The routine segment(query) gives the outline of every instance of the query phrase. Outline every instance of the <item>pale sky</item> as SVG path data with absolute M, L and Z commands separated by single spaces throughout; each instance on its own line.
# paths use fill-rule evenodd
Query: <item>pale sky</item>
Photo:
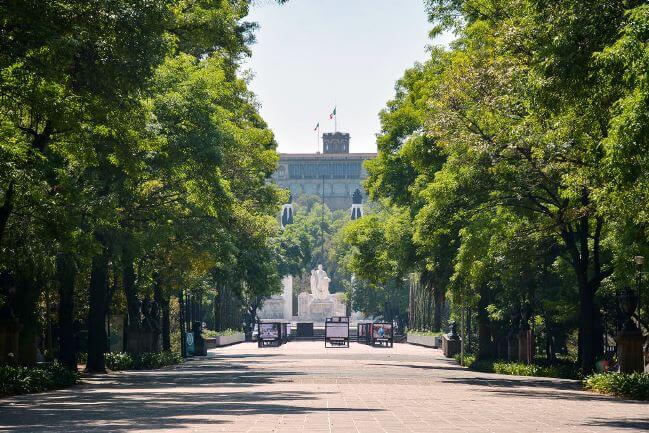
M 243 67 L 251 69 L 254 76 L 250 86 L 261 104 L 261 114 L 275 134 L 280 152 L 295 153 L 310 153 L 316 151 L 316 133 L 312 130 L 320 121 L 320 133 L 333 131 L 335 125 L 329 119 L 329 114 L 336 104 L 338 117 L 338 131 L 351 133 L 350 152 L 376 152 L 375 135 L 381 130 L 377 114 L 394 95 L 394 84 L 408 67 L 427 58 L 428 34 L 430 27 L 422 0 L 292 0 L 281 6 L 270 0 L 260 0 L 253 5 L 248 20 L 258 22 L 261 28 L 256 32 L 257 43 L 252 46 L 253 56 Z M 447 43 L 451 39 L 448 35 L 433 42 L 437 44 Z

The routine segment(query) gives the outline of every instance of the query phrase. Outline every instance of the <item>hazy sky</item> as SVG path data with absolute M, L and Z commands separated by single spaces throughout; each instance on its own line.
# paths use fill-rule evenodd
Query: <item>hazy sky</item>
M 430 44 L 428 33 L 430 29 L 422 0 L 292 0 L 281 6 L 270 0 L 260 0 L 252 7 L 249 19 L 258 22 L 257 43 L 252 46 L 253 56 L 246 66 L 255 74 L 250 86 L 261 103 L 261 114 L 275 133 L 280 153 L 316 152 L 315 124 L 320 121 L 320 133 L 333 131 L 334 126 L 328 115 L 336 104 L 338 115 L 338 130 L 351 133 L 351 152 L 376 152 L 375 135 L 380 129 L 378 113 L 394 93 L 394 84 L 415 61 L 424 61 L 427 56 L 426 46 Z M 447 37 L 434 43 L 447 42 Z

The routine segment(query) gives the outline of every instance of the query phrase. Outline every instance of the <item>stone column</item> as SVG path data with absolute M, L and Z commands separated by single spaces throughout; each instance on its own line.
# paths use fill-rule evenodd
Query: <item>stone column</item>
M 634 290 L 626 286 L 619 295 L 620 308 L 626 319 L 620 332 L 616 337 L 619 370 L 621 373 L 644 372 L 644 361 L 643 348 L 644 338 L 641 331 L 634 322 L 633 316 L 638 304 L 638 298 Z
M 287 275 L 282 279 L 282 283 L 283 291 L 282 296 L 284 301 L 283 310 L 283 319 L 290 321 L 293 315 L 293 278 L 291 275 Z
M 298 315 L 300 319 L 306 319 L 309 314 L 309 296 L 310 295 L 305 292 L 301 292 L 298 296 Z

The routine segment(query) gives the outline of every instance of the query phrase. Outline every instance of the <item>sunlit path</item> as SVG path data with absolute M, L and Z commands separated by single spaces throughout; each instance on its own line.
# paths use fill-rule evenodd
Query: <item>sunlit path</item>
M 169 431 L 292 432 L 571 432 L 639 431 L 649 429 L 649 412 L 646 403 L 613 399 L 580 391 L 578 383 L 564 380 L 502 376 L 470 372 L 443 358 L 439 351 L 399 343 L 392 349 L 373 348 L 353 343 L 350 349 L 325 349 L 322 342 L 293 342 L 280 347 L 259 349 L 255 344 L 241 344 L 211 351 L 208 359 L 187 362 L 182 368 L 146 372 L 118 373 L 86 380 L 84 385 L 60 391 L 0 400 L 0 431 L 20 432 L 33 431 L 63 432 L 108 431 Z

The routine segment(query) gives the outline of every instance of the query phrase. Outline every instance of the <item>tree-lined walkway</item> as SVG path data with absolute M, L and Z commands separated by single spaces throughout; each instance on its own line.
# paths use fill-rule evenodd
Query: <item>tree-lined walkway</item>
M 208 360 L 187 362 L 182 368 L 145 372 L 117 373 L 85 380 L 84 385 L 65 390 L 0 400 L 0 431 L 16 432 L 161 431 L 298 432 L 569 432 L 641 431 L 649 428 L 649 408 L 645 402 L 632 402 L 581 392 L 577 381 L 492 375 L 468 371 L 443 358 L 439 351 L 397 343 L 393 349 L 373 348 L 355 344 L 349 349 L 325 349 L 321 342 L 298 342 L 275 348 L 258 349 L 254 344 L 242 344 L 212 351 Z

